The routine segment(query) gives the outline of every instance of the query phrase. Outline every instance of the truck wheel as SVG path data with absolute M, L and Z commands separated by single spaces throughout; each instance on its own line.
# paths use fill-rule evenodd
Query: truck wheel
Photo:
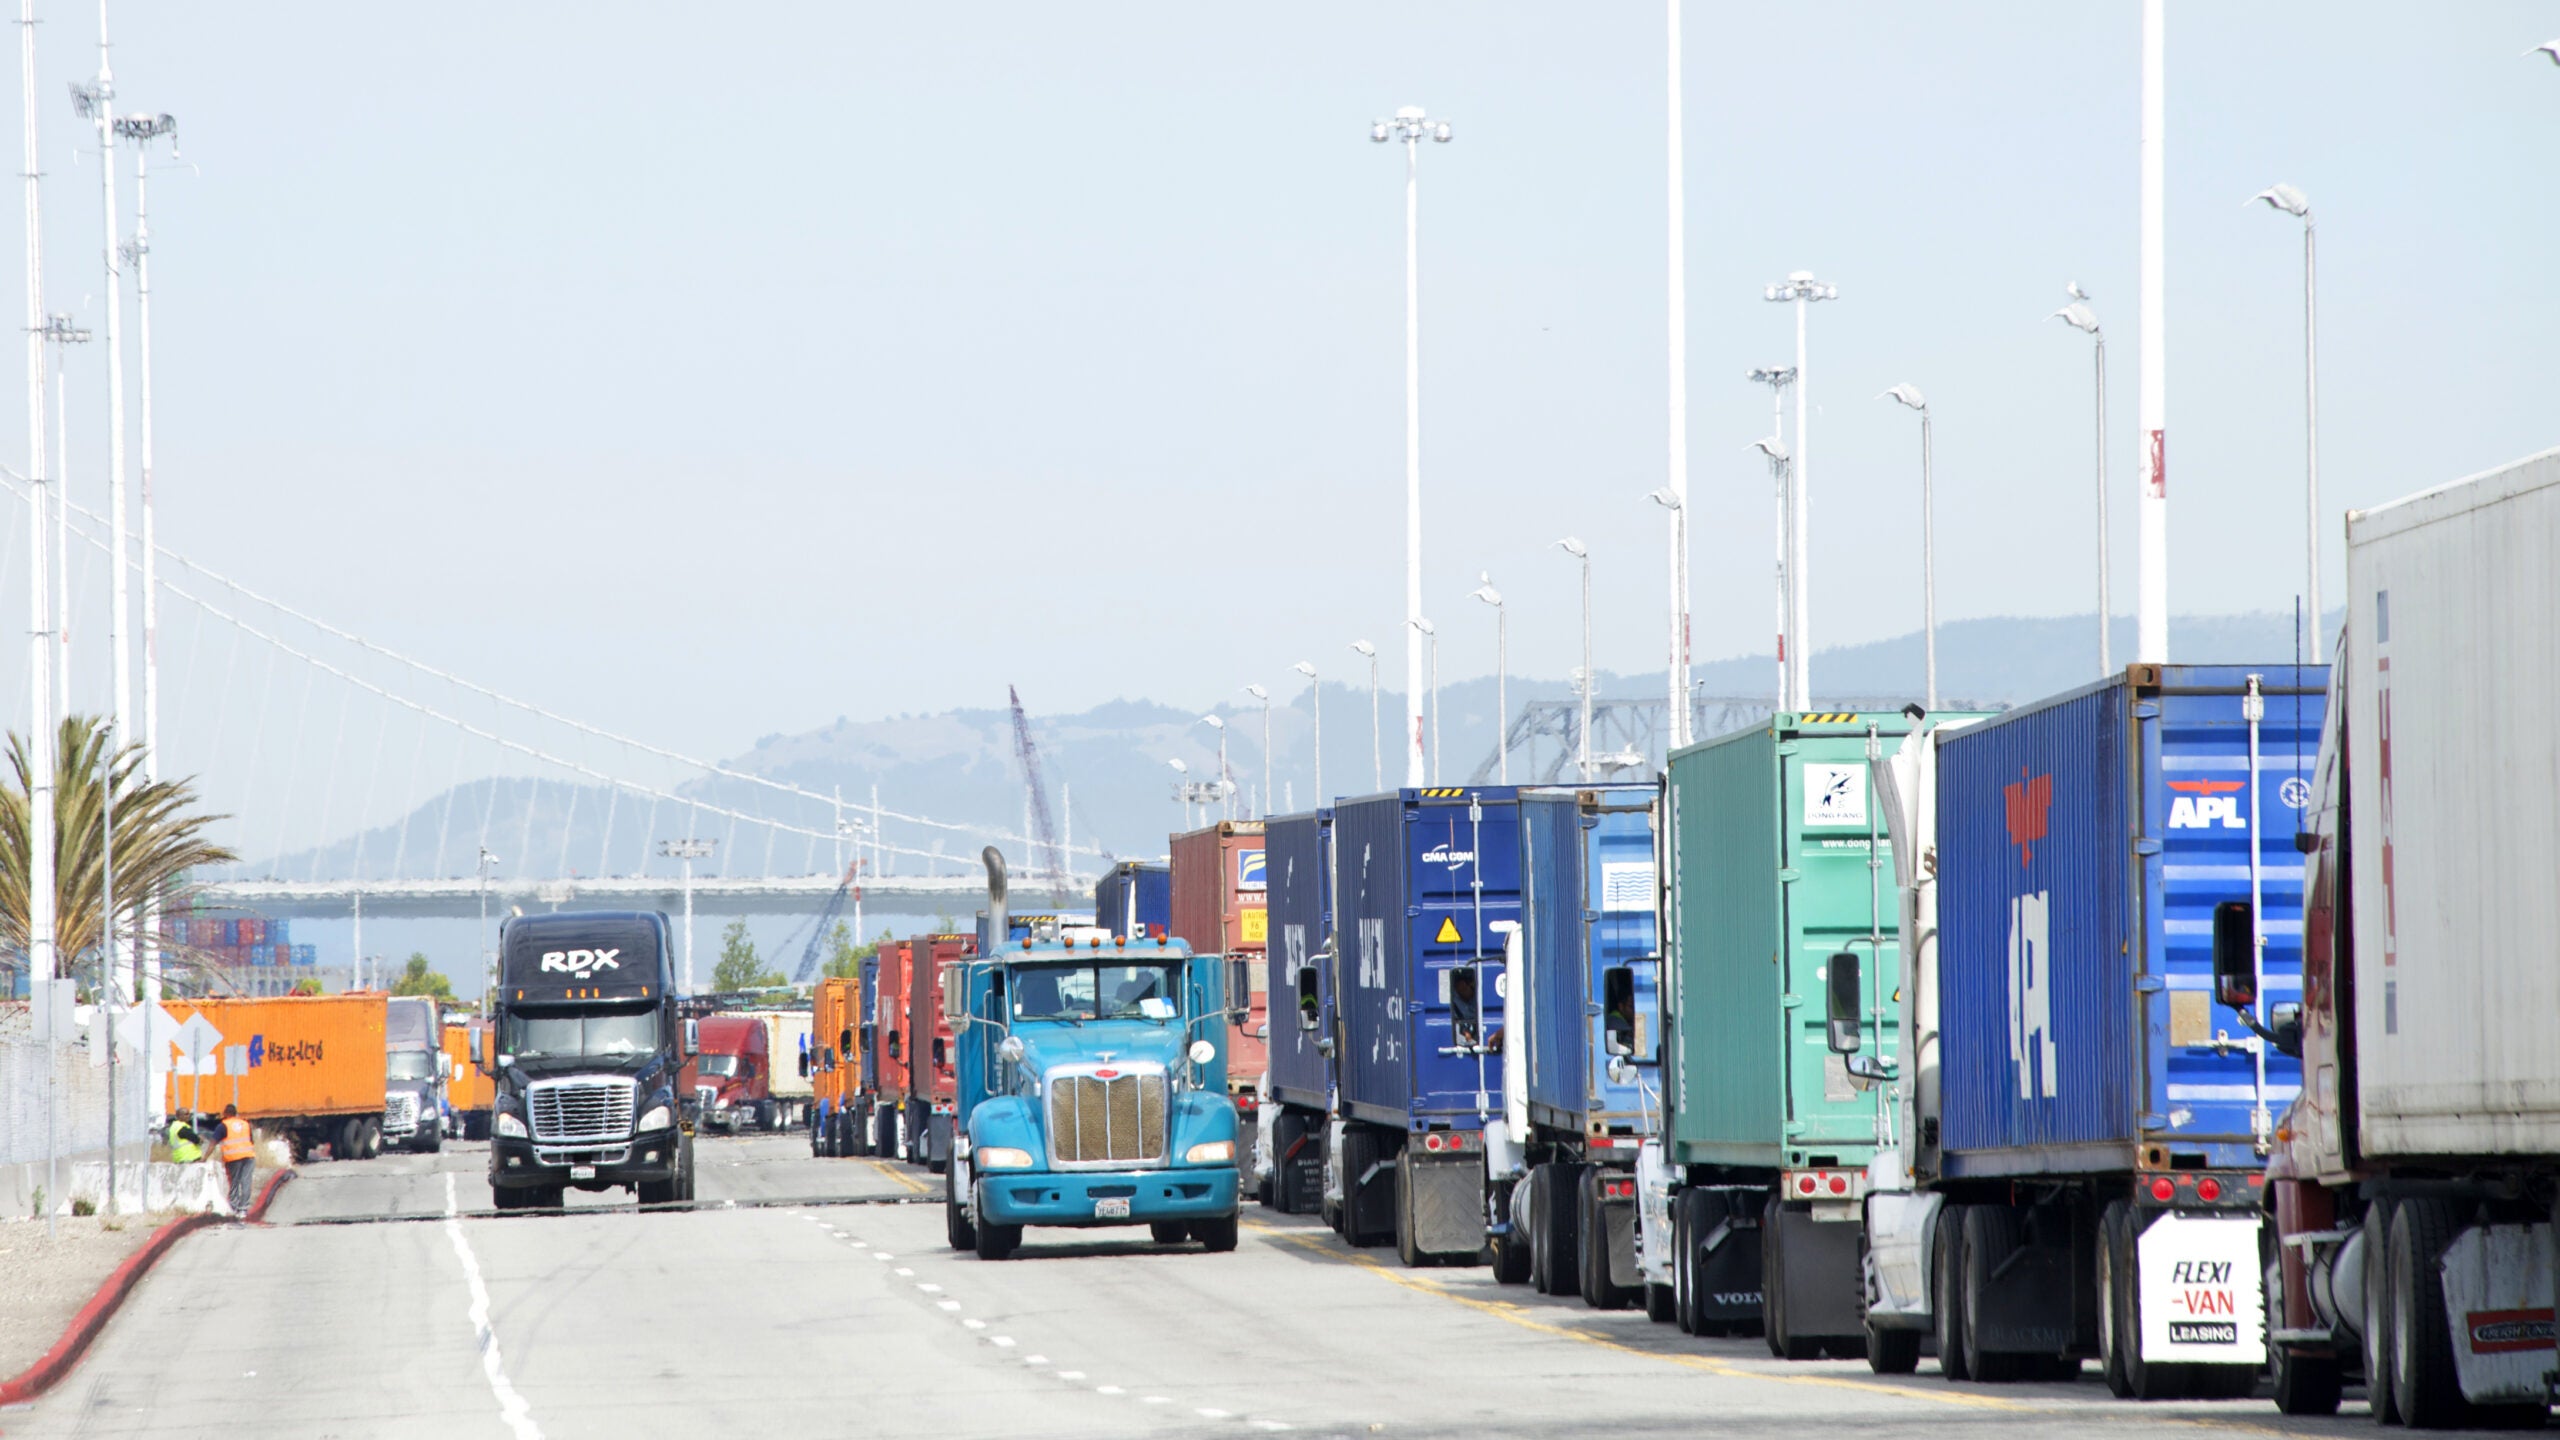
M 673 1178 L 662 1181 L 640 1181 L 635 1188 L 637 1202 L 643 1206 L 663 1205 L 673 1203 L 677 1198 L 679 1182 Z
M 679 1146 L 679 1171 L 677 1200 L 688 1203 L 696 1200 L 696 1183 L 697 1173 L 695 1164 L 693 1138 L 688 1135 L 683 1138 Z
M 1275 1209 L 1275 1185 L 1273 1177 L 1266 1175 L 1259 1180 L 1256 1190 L 1256 1203 L 1266 1209 Z
M 1169 1245 L 1184 1243 L 1190 1238 L 1189 1226 L 1183 1221 L 1150 1221 L 1150 1234 L 1155 1243 Z
M 1566 1163 L 1554 1163 L 1544 1167 L 1548 1180 L 1539 1200 L 1540 1243 L 1545 1249 L 1545 1264 L 1549 1295 L 1571 1295 L 1579 1289 L 1577 1266 L 1580 1242 L 1579 1216 L 1577 1199 L 1579 1167 Z
M 2391 1220 L 2398 1206 L 2386 1196 L 2371 1203 L 2362 1221 L 2365 1312 L 2363 1330 L 2364 1374 L 2372 1413 L 2379 1424 L 2400 1424 L 2402 1418 L 2392 1380 L 2390 1357 L 2392 1346 L 2388 1249 Z
M 510 1188 L 492 1186 L 492 1208 L 499 1212 L 512 1212 L 520 1207 L 519 1192 Z
M 1698 1298 L 1696 1254 L 1698 1243 L 1699 1191 L 1684 1190 L 1672 1195 L 1670 1203 L 1670 1224 L 1673 1246 L 1672 1262 L 1676 1324 L 1683 1334 L 1699 1334 L 1702 1326 Z
M 1672 1286 L 1646 1282 L 1643 1286 L 1645 1309 L 1648 1320 L 1657 1324 L 1673 1323 L 1676 1313 L 1676 1300 Z
M 368 1117 L 359 1122 L 360 1133 L 357 1145 L 362 1159 L 377 1159 L 381 1152 L 381 1133 L 379 1120 Z
M 424 1153 L 437 1154 L 441 1152 L 443 1137 L 441 1121 L 427 1126 L 426 1137 L 421 1147 Z
M 1865 1333 L 1865 1354 L 1872 1373 L 1880 1375 L 1900 1375 L 1914 1373 L 1922 1351 L 1923 1332 L 1915 1330 L 1888 1330 L 1877 1328 L 1870 1320 Z
M 1937 1351 L 1944 1379 L 1965 1382 L 1973 1377 L 1967 1364 L 1961 1301 L 1963 1269 L 1962 1256 L 1964 1206 L 1951 1202 L 1941 1205 L 1935 1225 L 1930 1290 Z
M 2120 1343 L 2128 1398 L 2146 1402 L 2183 1398 L 2188 1386 L 2187 1365 L 2145 1362 L 2142 1353 L 2142 1315 L 2140 1303 L 2139 1240 L 2140 1214 L 2128 1206 L 2122 1213 L 2122 1223 L 2113 1239 L 2116 1316 L 2116 1333 Z
M 1629 1299 L 1626 1291 L 1612 1282 L 1609 1265 L 1607 1225 L 1600 1193 L 1603 1177 L 1600 1167 L 1586 1166 L 1575 1176 L 1575 1193 L 1577 1245 L 1574 1253 L 1579 1291 L 1586 1305 L 1597 1310 L 1623 1309 Z
M 756 1112 L 757 1127 L 761 1132 L 770 1133 L 780 1128 L 780 1111 L 777 1102 L 769 1099 L 759 1102 Z
M 2101 1214 L 2095 1260 L 2097 1276 L 2096 1301 L 2099 1353 L 2103 1378 L 2110 1393 L 2118 1399 L 2131 1398 L 2132 1391 L 2126 1370 L 2126 1338 L 2121 1330 L 2118 1290 L 2130 1280 L 2118 1273 L 2119 1256 L 2125 1251 L 2120 1237 L 2129 1222 L 2130 1205 L 2121 1200 L 2108 1203 Z
M 2342 1365 L 2334 1356 L 2301 1356 L 2286 1346 L 2272 1346 L 2273 1398 L 2279 1412 L 2289 1416 L 2324 1416 L 2334 1414 L 2339 1408 L 2343 1386 Z
M 2388 1253 L 2390 1339 L 2387 1365 L 2392 1392 L 2403 1422 L 2413 1428 L 2447 1428 L 2465 1422 L 2467 1409 L 2455 1375 L 2450 1334 L 2446 1320 L 2439 1263 L 2455 1229 L 2450 1203 L 2436 1198 L 2412 1198 L 2400 1202 L 2390 1223 Z
M 1011 1258 L 1020 1244 L 1023 1230 L 1023 1226 L 983 1222 L 974 1225 L 975 1252 L 981 1261 L 1001 1261 Z
M 946 1237 L 949 1248 L 959 1252 L 974 1249 L 978 1244 L 977 1229 L 960 1203 L 958 1194 L 959 1188 L 946 1172 Z
M 1238 1242 L 1240 1225 L 1238 1216 L 1231 1215 L 1214 1219 L 1192 1221 L 1187 1224 L 1193 1238 L 1200 1240 L 1208 1253 L 1222 1253 L 1234 1251 Z
M 1374 1207 L 1362 1204 L 1376 1183 L 1375 1176 L 1362 1180 L 1380 1160 L 1378 1135 L 1367 1125 L 1351 1125 L 1344 1136 L 1345 1175 L 1344 1179 L 1343 1234 L 1354 1247 L 1371 1248 L 1396 1239 L 1393 1225 L 1383 1230 L 1369 1229 L 1363 1211 Z
M 1520 1220 L 1515 1204 L 1525 1178 L 1504 1195 L 1505 1232 L 1490 1237 L 1492 1270 L 1497 1283 L 1503 1285 L 1519 1285 L 1530 1279 L 1532 1255 L 1527 1233 Z
M 2016 1210 L 2005 1205 L 1977 1205 L 1967 1207 L 1963 1220 L 1963 1263 L 1961 1269 L 1962 1340 L 1965 1367 L 1978 1383 L 2006 1383 L 2020 1378 L 2020 1356 L 2014 1353 L 1987 1350 L 1982 1343 L 1984 1294 L 1995 1274 L 2019 1247 Z

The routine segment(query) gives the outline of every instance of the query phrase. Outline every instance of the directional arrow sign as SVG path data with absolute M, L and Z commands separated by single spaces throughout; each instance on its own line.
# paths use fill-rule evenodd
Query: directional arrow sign
M 198 1012 L 191 1012 L 183 1023 L 176 1026 L 171 1040 L 187 1063 L 179 1073 L 194 1074 L 210 1073 L 205 1069 L 206 1062 L 216 1055 L 223 1041 L 222 1033 Z

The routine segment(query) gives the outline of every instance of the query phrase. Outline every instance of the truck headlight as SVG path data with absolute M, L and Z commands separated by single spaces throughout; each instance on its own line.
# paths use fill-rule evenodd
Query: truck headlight
M 1194 1164 L 1233 1163 L 1235 1145 L 1229 1139 L 1195 1144 L 1185 1152 L 1185 1162 Z
M 501 1111 L 496 1114 L 494 1121 L 494 1129 L 496 1134 L 503 1137 L 526 1138 L 528 1134 L 524 1121 L 511 1113 Z
M 636 1128 L 640 1132 L 665 1129 L 672 1126 L 673 1118 L 670 1107 L 662 1104 L 651 1108 L 641 1116 Z
M 1010 1169 L 1028 1169 L 1034 1164 L 1033 1156 L 1027 1151 L 1019 1148 L 996 1146 L 989 1146 L 974 1150 L 972 1159 L 979 1170 Z

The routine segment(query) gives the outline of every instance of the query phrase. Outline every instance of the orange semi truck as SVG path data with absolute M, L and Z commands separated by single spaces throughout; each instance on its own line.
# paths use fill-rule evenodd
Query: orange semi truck
M 798 1062 L 810 1085 L 809 1129 L 813 1156 L 859 1156 L 871 1153 L 870 1115 L 861 1092 L 861 1059 L 866 1026 L 860 982 L 852 976 L 819 980 L 812 996 L 809 1048 Z
M 450 1062 L 446 1085 L 446 1103 L 451 1110 L 462 1139 L 486 1140 L 495 1085 L 490 1076 L 471 1062 L 470 1038 L 474 1031 L 486 1032 L 487 1021 L 475 1019 L 448 1019 L 443 1026 L 442 1047 Z
M 218 1114 L 225 1105 L 237 1104 L 241 1116 L 269 1135 L 288 1138 L 297 1164 L 326 1148 L 334 1158 L 367 1158 L 380 1152 L 386 1093 L 386 996 L 378 992 L 331 996 L 285 996 L 248 999 L 202 999 L 169 1003 L 182 1028 L 199 1017 L 220 1034 L 219 1056 L 209 1057 L 197 1073 L 170 1073 L 168 1099 L 172 1110 Z

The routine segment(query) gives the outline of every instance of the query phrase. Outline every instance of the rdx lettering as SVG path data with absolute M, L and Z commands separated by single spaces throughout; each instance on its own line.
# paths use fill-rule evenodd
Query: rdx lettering
M 617 949 L 579 949 L 545 952 L 540 961 L 542 971 L 564 973 L 583 978 L 598 969 L 618 969 Z

